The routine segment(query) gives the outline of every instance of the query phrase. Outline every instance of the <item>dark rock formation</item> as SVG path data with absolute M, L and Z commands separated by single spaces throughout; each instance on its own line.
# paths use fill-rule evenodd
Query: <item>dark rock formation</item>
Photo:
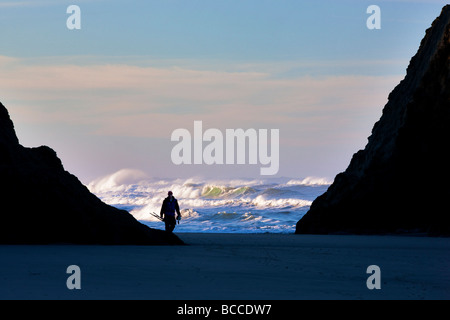
M 182 244 L 183 242 L 173 234 L 168 234 L 164 231 L 151 229 L 140 223 L 127 212 L 110 206 L 104 203 L 94 195 L 73 175 L 65 171 L 61 162 L 54 151 L 48 147 L 26 148 L 19 144 L 13 124 L 5 107 L 0 102 L 0 243 L 63 243 L 100 244 Z
M 432 235 L 450 235 L 450 229 L 450 92 L 450 5 L 443 7 L 441 14 L 427 31 L 418 51 L 410 62 L 405 79 L 393 90 L 385 107 L 381 118 L 375 125 L 365 149 L 356 153 L 346 171 L 337 175 L 333 183 L 326 192 L 315 200 L 307 214 L 297 224 L 296 233 L 376 233 L 425 232 Z

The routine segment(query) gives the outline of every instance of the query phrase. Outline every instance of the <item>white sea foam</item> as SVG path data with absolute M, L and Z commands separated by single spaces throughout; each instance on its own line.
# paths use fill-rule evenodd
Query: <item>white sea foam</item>
M 324 178 L 312 177 L 308 177 L 301 180 L 297 180 L 293 179 L 294 180 L 290 180 L 285 184 L 290 185 L 304 185 L 308 186 L 321 185 L 330 185 L 331 183 L 328 179 Z
M 148 176 L 143 172 L 139 170 L 131 169 L 122 169 L 112 174 L 95 180 L 91 182 L 88 186 L 91 192 L 95 193 L 99 193 L 107 191 L 125 191 L 127 186 L 148 179 Z
M 163 226 L 160 221 L 148 213 L 152 212 L 159 214 L 162 201 L 170 189 L 179 202 L 183 218 L 182 222 L 176 229 L 181 232 L 294 232 L 295 224 L 307 211 L 313 200 L 328 189 L 329 181 L 323 178 L 284 179 L 254 180 L 239 179 L 223 180 L 202 179 L 197 177 L 186 179 L 152 179 L 139 170 L 125 169 L 96 180 L 87 185 L 89 189 L 107 203 L 129 211 L 135 218 L 152 227 L 161 229 Z

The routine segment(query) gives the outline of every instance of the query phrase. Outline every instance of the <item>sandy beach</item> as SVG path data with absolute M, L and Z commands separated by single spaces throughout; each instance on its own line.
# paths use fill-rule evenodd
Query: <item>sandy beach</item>
M 183 246 L 146 246 L 4 245 L 0 245 L 0 299 L 122 299 L 205 300 L 216 299 L 233 300 L 250 299 L 254 300 L 341 299 L 450 299 L 450 238 L 411 237 L 401 236 L 301 235 L 287 234 L 194 234 L 186 233 L 177 235 L 189 245 Z M 366 272 L 369 265 L 378 265 L 381 271 L 381 289 L 368 290 L 366 283 L 369 276 Z M 81 289 L 68 290 L 66 283 L 69 276 L 66 268 L 71 265 L 79 265 Z

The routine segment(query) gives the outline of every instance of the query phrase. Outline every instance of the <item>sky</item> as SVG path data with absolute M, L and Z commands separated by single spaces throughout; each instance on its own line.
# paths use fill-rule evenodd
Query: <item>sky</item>
M 21 144 L 28 147 L 48 145 L 56 151 L 65 168 L 85 183 L 124 169 L 161 179 L 199 177 L 211 179 L 261 177 L 261 164 L 174 164 L 171 154 L 177 143 L 170 138 L 175 129 L 185 129 L 194 135 L 194 121 L 202 121 L 203 130 L 216 129 L 225 135 L 227 129 L 279 130 L 279 169 L 274 177 L 323 177 L 330 180 L 346 169 L 353 154 L 364 147 L 375 123 L 380 117 L 389 94 L 404 76 L 410 59 L 416 52 L 427 28 L 440 13 L 445 1 L 275 0 L 160 0 L 133 1 L 103 0 L 68 1 L 0 1 L 0 100 L 8 109 Z M 366 23 L 371 14 L 366 11 L 371 4 L 380 7 L 381 29 L 370 30 Z M 72 15 L 66 10 L 71 4 L 80 7 L 80 29 L 68 29 L 67 21 Z

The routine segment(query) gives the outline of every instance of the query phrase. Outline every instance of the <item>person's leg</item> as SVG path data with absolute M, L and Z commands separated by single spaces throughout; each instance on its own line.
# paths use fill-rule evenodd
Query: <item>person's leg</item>
M 165 221 L 165 230 L 168 232 L 173 232 L 174 229 L 176 224 L 176 221 L 174 216 L 166 216 Z
M 165 231 L 170 232 L 170 224 L 171 226 L 170 218 L 169 216 L 165 216 L 164 223 L 165 221 Z

